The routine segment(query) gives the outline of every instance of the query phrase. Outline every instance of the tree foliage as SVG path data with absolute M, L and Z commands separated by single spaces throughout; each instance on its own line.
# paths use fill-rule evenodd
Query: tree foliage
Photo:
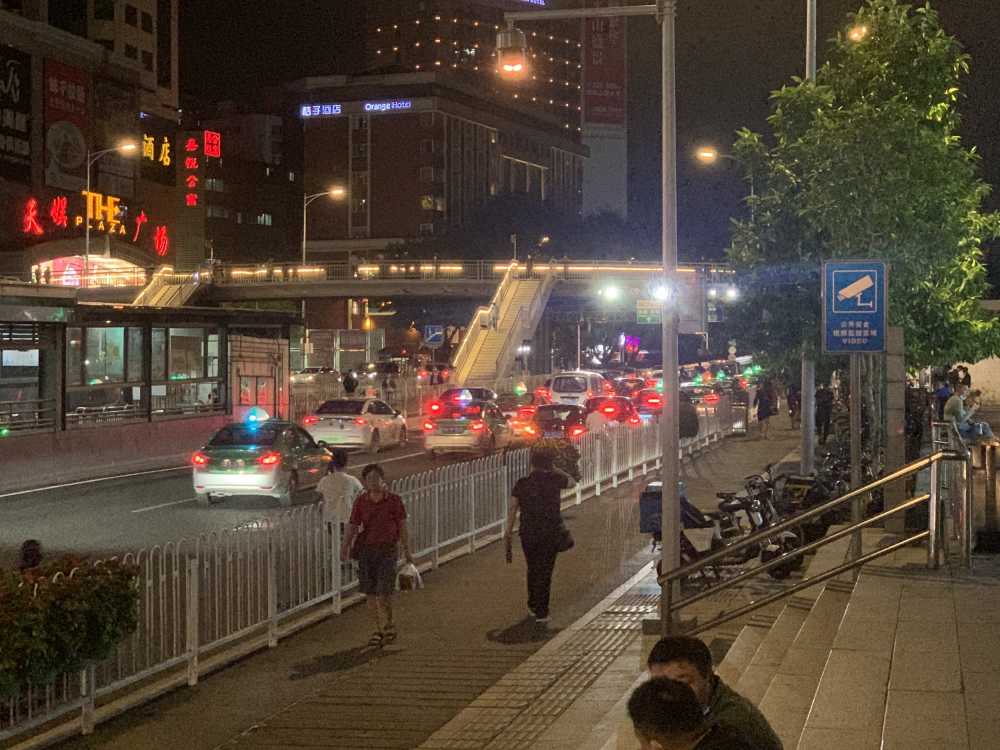
M 735 335 L 742 343 L 757 344 L 776 363 L 796 358 L 802 341 L 819 349 L 819 264 L 829 258 L 877 258 L 890 263 L 889 322 L 904 328 L 908 361 L 915 366 L 980 358 L 1000 351 L 1000 330 L 979 308 L 987 284 L 981 245 L 1000 234 L 999 217 L 981 210 L 990 188 L 978 177 L 978 155 L 964 147 L 958 135 L 961 78 L 968 73 L 970 61 L 957 40 L 944 32 L 931 6 L 915 8 L 892 0 L 868 0 L 833 41 L 827 63 L 818 71 L 816 82 L 797 80 L 772 95 L 771 138 L 746 130 L 740 131 L 734 150 L 756 187 L 751 219 L 735 222 L 729 257 L 750 274 L 745 300 L 734 313 Z M 846 28 L 862 28 L 867 32 L 859 42 L 850 40 Z

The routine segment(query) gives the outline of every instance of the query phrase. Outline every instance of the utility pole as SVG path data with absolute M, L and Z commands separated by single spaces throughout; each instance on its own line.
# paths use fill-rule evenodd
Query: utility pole
M 815 392 L 816 388 L 815 369 L 815 361 L 808 339 L 803 341 L 803 348 L 801 354 L 801 399 L 800 470 L 802 474 L 808 474 L 815 470 Z M 806 0 L 806 80 L 815 81 L 817 61 L 816 51 L 817 41 L 817 0 Z

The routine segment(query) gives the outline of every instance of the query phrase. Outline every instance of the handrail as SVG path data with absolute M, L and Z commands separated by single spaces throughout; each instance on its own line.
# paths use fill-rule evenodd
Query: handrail
M 461 359 L 468 348 L 470 352 L 474 351 L 470 342 L 482 340 L 484 336 L 480 320 L 483 315 L 491 315 L 494 310 L 498 311 L 498 305 L 504 294 L 517 268 L 517 263 L 511 262 L 488 306 L 481 306 L 474 312 L 470 326 L 466 329 L 466 334 L 452 358 L 452 362 L 455 369 L 455 382 L 463 386 L 468 375 L 468 365 Z M 470 355 L 469 360 L 474 361 Z
M 950 449 L 963 454 L 967 457 L 971 455 L 969 447 L 961 435 L 953 421 L 939 421 L 935 420 L 931 422 L 932 432 L 932 441 L 934 445 L 944 444 L 948 445 Z M 939 429 L 944 429 L 948 434 L 948 441 L 938 440 L 935 436 L 935 428 Z
M 916 473 L 942 460 L 954 458 L 950 452 L 939 451 L 903 467 L 888 475 L 790 518 L 772 526 L 753 533 L 738 542 L 726 546 L 718 551 L 687 565 L 662 574 L 658 579 L 661 585 L 677 579 L 683 578 L 731 555 L 735 552 L 754 545 L 784 531 L 794 528 L 811 519 L 822 515 L 857 498 L 864 496 L 883 486 Z

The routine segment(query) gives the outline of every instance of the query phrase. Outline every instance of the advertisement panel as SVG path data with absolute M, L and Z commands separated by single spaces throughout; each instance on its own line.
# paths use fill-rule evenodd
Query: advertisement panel
M 29 55 L 12 47 L 0 45 L 0 178 L 31 184 L 31 156 L 30 141 L 31 119 L 31 61 Z
M 624 126 L 626 122 L 626 54 L 627 50 L 626 21 L 622 18 L 593 18 L 584 20 L 583 123 L 594 124 Z M 614 4 L 607 0 L 592 0 L 587 7 L 602 7 Z
M 51 60 L 44 62 L 43 109 L 45 128 L 45 181 L 48 186 L 70 190 L 80 190 L 84 188 L 90 119 L 88 106 L 90 82 L 88 72 Z
M 109 148 L 126 140 L 137 141 L 134 113 L 137 108 L 133 91 L 120 83 L 98 77 L 94 82 L 94 148 Z M 124 198 L 133 198 L 135 193 L 136 156 L 110 152 L 94 164 L 92 174 L 93 187 L 100 192 L 118 195 Z
M 141 140 L 140 161 L 142 179 L 173 187 L 176 183 L 177 166 L 174 161 L 178 158 L 176 147 L 176 135 L 177 125 L 169 120 L 142 113 L 139 122 Z

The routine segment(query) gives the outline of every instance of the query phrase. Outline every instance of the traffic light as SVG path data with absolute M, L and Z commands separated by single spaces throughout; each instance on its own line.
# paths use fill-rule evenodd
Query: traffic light
M 526 36 L 521 30 L 514 28 L 508 28 L 498 32 L 496 49 L 497 59 L 497 72 L 504 78 L 508 80 L 523 80 L 528 74 L 528 60 Z

